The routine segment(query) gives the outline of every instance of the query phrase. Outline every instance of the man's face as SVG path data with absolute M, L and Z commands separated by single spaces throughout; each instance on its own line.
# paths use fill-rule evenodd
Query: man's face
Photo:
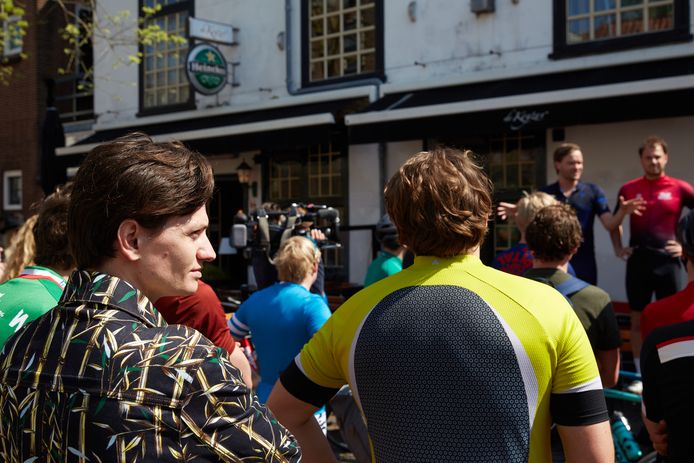
M 646 147 L 641 154 L 641 163 L 645 174 L 647 178 L 656 178 L 664 175 L 664 171 L 668 160 L 668 155 L 664 152 L 663 148 L 660 144 L 657 144 Z
M 583 170 L 583 158 L 581 150 L 575 150 L 562 158 L 561 162 L 555 162 L 555 168 L 559 178 L 571 181 L 575 181 L 580 180 Z
M 160 297 L 167 296 L 177 296 L 193 294 L 197 290 L 198 282 L 201 276 L 203 262 L 212 261 L 216 256 L 207 236 L 206 231 L 209 222 L 204 205 L 190 215 L 170 217 L 162 228 L 147 232 L 139 244 L 141 259 L 139 269 L 141 281 L 145 287 L 140 288 L 150 300 L 155 301 Z

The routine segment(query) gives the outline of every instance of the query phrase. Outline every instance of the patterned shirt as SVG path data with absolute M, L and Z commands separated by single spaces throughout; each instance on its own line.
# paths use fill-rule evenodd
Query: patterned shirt
M 73 274 L 57 307 L 26 326 L 7 341 L 0 357 L 0 461 L 75 461 L 86 462 L 156 461 L 295 462 L 300 460 L 300 451 L 295 440 L 257 400 L 245 385 L 238 370 L 231 365 L 226 354 L 195 330 L 181 325 L 168 325 L 143 294 L 123 280 L 101 273 L 78 271 Z

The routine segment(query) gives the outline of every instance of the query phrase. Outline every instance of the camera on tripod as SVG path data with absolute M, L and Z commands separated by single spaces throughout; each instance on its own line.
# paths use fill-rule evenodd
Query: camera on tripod
M 340 219 L 338 210 L 329 206 L 321 205 L 293 203 L 288 209 L 267 210 L 262 207 L 258 209 L 249 217 L 237 215 L 231 231 L 231 244 L 238 249 L 243 249 L 247 256 L 251 254 L 264 253 L 271 262 L 282 242 L 291 236 L 306 236 L 313 239 L 321 249 L 340 247 L 339 236 L 339 227 Z M 320 239 L 314 239 L 313 235 L 319 235 Z M 320 233 L 311 232 L 318 229 Z

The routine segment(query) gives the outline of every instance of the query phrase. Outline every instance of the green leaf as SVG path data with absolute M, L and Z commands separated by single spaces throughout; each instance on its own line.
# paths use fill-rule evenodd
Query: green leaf
M 95 410 L 94 415 L 97 415 L 103 408 L 107 400 L 107 398 L 106 397 L 102 397 L 97 405 L 96 409 Z
M 121 303 L 131 298 L 135 295 L 136 295 L 136 290 L 132 290 L 123 295 L 123 297 L 116 303 Z

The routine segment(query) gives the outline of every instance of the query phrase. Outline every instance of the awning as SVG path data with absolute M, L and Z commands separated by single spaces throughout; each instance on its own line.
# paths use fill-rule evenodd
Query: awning
M 140 131 L 149 135 L 156 141 L 165 141 L 178 140 L 206 154 L 278 147 L 288 147 L 327 142 L 336 128 L 336 123 L 341 121 L 345 112 L 358 110 L 366 106 L 368 102 L 366 98 L 352 98 L 348 99 L 317 103 L 205 117 L 195 117 L 195 111 L 189 119 L 147 124 L 147 118 L 141 118 L 141 124 L 98 130 L 92 135 L 69 147 L 56 149 L 57 154 L 62 156 L 75 154 L 86 153 L 96 146 L 134 131 Z
M 446 128 L 464 132 L 484 130 L 514 129 L 514 121 L 533 126 L 555 126 L 586 122 L 586 116 L 593 114 L 596 123 L 611 113 L 616 120 L 653 117 L 652 107 L 633 112 L 631 105 L 614 108 L 635 95 L 656 95 L 660 99 L 664 94 L 675 95 L 670 100 L 678 102 L 674 107 L 665 108 L 663 103 L 656 104 L 659 110 L 676 111 L 681 108 L 691 115 L 691 108 L 686 108 L 682 96 L 690 96 L 694 87 L 694 61 L 689 57 L 654 62 L 624 65 L 601 69 L 594 69 L 492 81 L 390 94 L 385 96 L 362 111 L 345 117 L 351 143 L 371 142 L 381 139 L 400 139 L 404 136 L 423 136 Z

